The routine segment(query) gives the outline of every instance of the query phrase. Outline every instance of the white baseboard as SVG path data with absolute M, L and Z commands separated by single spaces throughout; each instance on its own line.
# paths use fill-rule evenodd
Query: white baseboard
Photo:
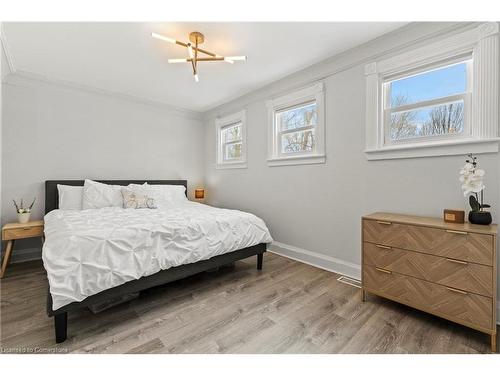
M 297 247 L 274 241 L 268 251 L 280 255 L 308 264 L 312 266 L 360 280 L 361 276 L 361 269 L 360 265 L 345 261 L 322 254 L 317 253 Z M 500 301 L 497 304 L 497 325 L 500 325 Z
M 359 280 L 361 277 L 361 269 L 360 265 L 322 254 L 317 253 L 297 247 L 274 241 L 268 251 L 320 268 L 332 272 L 347 276 Z

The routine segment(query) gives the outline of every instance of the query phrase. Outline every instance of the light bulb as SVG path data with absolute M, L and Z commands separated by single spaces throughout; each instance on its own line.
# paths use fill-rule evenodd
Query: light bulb
M 245 56 L 229 56 L 225 57 L 226 62 L 227 60 L 236 61 L 244 61 L 248 58 Z
M 171 63 L 183 63 L 189 61 L 186 59 L 168 59 L 168 62 Z
M 176 40 L 171 38 L 166 37 L 156 33 L 151 33 L 151 36 L 154 38 L 168 42 L 174 44 L 176 44 Z

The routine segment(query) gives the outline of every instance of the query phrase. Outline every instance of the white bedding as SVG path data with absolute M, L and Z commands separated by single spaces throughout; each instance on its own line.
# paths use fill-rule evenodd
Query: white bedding
M 192 263 L 261 243 L 270 243 L 272 239 L 264 222 L 255 215 L 235 210 L 221 209 L 188 201 L 166 210 L 152 209 L 126 209 L 111 207 L 79 211 L 67 210 L 53 210 L 45 216 L 45 242 L 43 248 L 43 263 L 48 275 L 54 310 L 73 302 L 83 300 L 87 297 L 131 280 L 150 275 L 159 271 L 184 264 Z

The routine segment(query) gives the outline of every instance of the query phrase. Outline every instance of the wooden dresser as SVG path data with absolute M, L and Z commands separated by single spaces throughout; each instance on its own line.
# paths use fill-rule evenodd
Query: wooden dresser
M 390 299 L 469 327 L 491 335 L 491 349 L 496 352 L 496 268 L 496 241 L 497 225 L 484 226 L 471 224 L 455 224 L 445 223 L 442 219 L 384 213 L 375 213 L 362 217 L 362 275 L 363 301 L 367 292 Z

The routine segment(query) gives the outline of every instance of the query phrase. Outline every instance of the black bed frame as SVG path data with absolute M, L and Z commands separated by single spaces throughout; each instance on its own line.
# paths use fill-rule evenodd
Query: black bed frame
M 164 270 L 149 276 L 127 282 L 123 284 L 88 297 L 80 302 L 73 302 L 56 310 L 52 310 L 52 298 L 49 289 L 47 300 L 47 315 L 54 318 L 56 344 L 63 342 L 67 339 L 67 313 L 73 311 L 80 310 L 90 306 L 112 300 L 156 286 L 168 283 L 242 259 L 257 255 L 257 269 L 262 270 L 263 254 L 266 250 L 266 244 L 262 243 L 250 247 L 213 257 L 209 259 Z M 45 182 L 45 214 L 58 208 L 59 199 L 57 185 L 83 186 L 85 180 L 50 180 Z M 146 183 L 160 185 L 185 185 L 187 194 L 187 180 L 95 180 L 102 183 L 116 185 L 141 184 Z

